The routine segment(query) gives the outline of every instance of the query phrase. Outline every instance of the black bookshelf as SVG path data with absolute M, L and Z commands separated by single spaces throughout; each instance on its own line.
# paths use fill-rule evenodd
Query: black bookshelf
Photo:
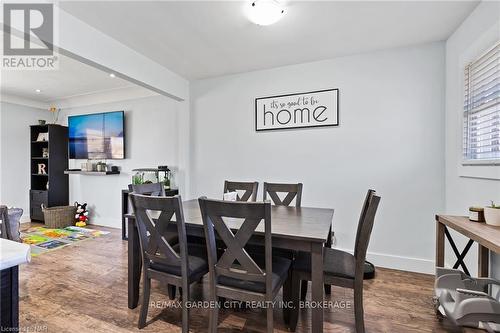
M 68 176 L 64 172 L 68 167 L 68 128 L 64 126 L 49 124 L 47 125 L 36 125 L 30 126 L 31 156 L 30 161 L 31 167 L 30 210 L 30 219 L 43 222 L 44 218 L 41 207 L 42 204 L 48 207 L 69 205 L 69 181 Z M 41 133 L 47 133 L 44 141 L 40 141 L 39 137 Z M 44 156 L 44 151 L 48 152 L 48 156 Z

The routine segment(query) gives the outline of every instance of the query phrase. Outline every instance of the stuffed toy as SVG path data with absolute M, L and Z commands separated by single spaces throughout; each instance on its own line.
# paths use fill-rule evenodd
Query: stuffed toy
M 79 204 L 81 203 L 75 202 L 75 205 L 77 208 L 75 217 L 76 223 L 75 225 L 78 227 L 85 227 L 88 221 L 88 217 L 89 213 L 87 209 L 87 203 Z

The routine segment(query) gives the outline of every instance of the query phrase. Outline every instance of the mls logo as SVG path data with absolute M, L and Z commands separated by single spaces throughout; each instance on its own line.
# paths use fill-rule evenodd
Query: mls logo
M 5 56 L 49 56 L 53 55 L 54 17 L 53 10 L 53 4 L 44 4 L 40 3 L 32 4 L 4 4 L 4 40 L 3 44 Z M 23 35 L 24 45 L 14 45 L 13 34 L 12 28 Z

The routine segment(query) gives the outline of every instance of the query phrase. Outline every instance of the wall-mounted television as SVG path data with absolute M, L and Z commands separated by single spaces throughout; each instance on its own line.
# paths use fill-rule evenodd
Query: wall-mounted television
M 111 112 L 70 116 L 68 117 L 69 137 L 69 159 L 125 159 L 124 126 L 124 111 L 115 111 Z

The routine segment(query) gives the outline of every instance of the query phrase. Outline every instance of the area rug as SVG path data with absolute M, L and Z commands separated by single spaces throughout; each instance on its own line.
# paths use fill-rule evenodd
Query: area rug
M 52 229 L 44 227 L 32 227 L 21 232 L 21 239 L 23 243 L 31 245 L 31 256 L 37 256 L 46 252 L 62 248 L 70 245 L 76 242 L 100 237 L 108 234 L 110 232 L 71 226 L 63 229 Z

